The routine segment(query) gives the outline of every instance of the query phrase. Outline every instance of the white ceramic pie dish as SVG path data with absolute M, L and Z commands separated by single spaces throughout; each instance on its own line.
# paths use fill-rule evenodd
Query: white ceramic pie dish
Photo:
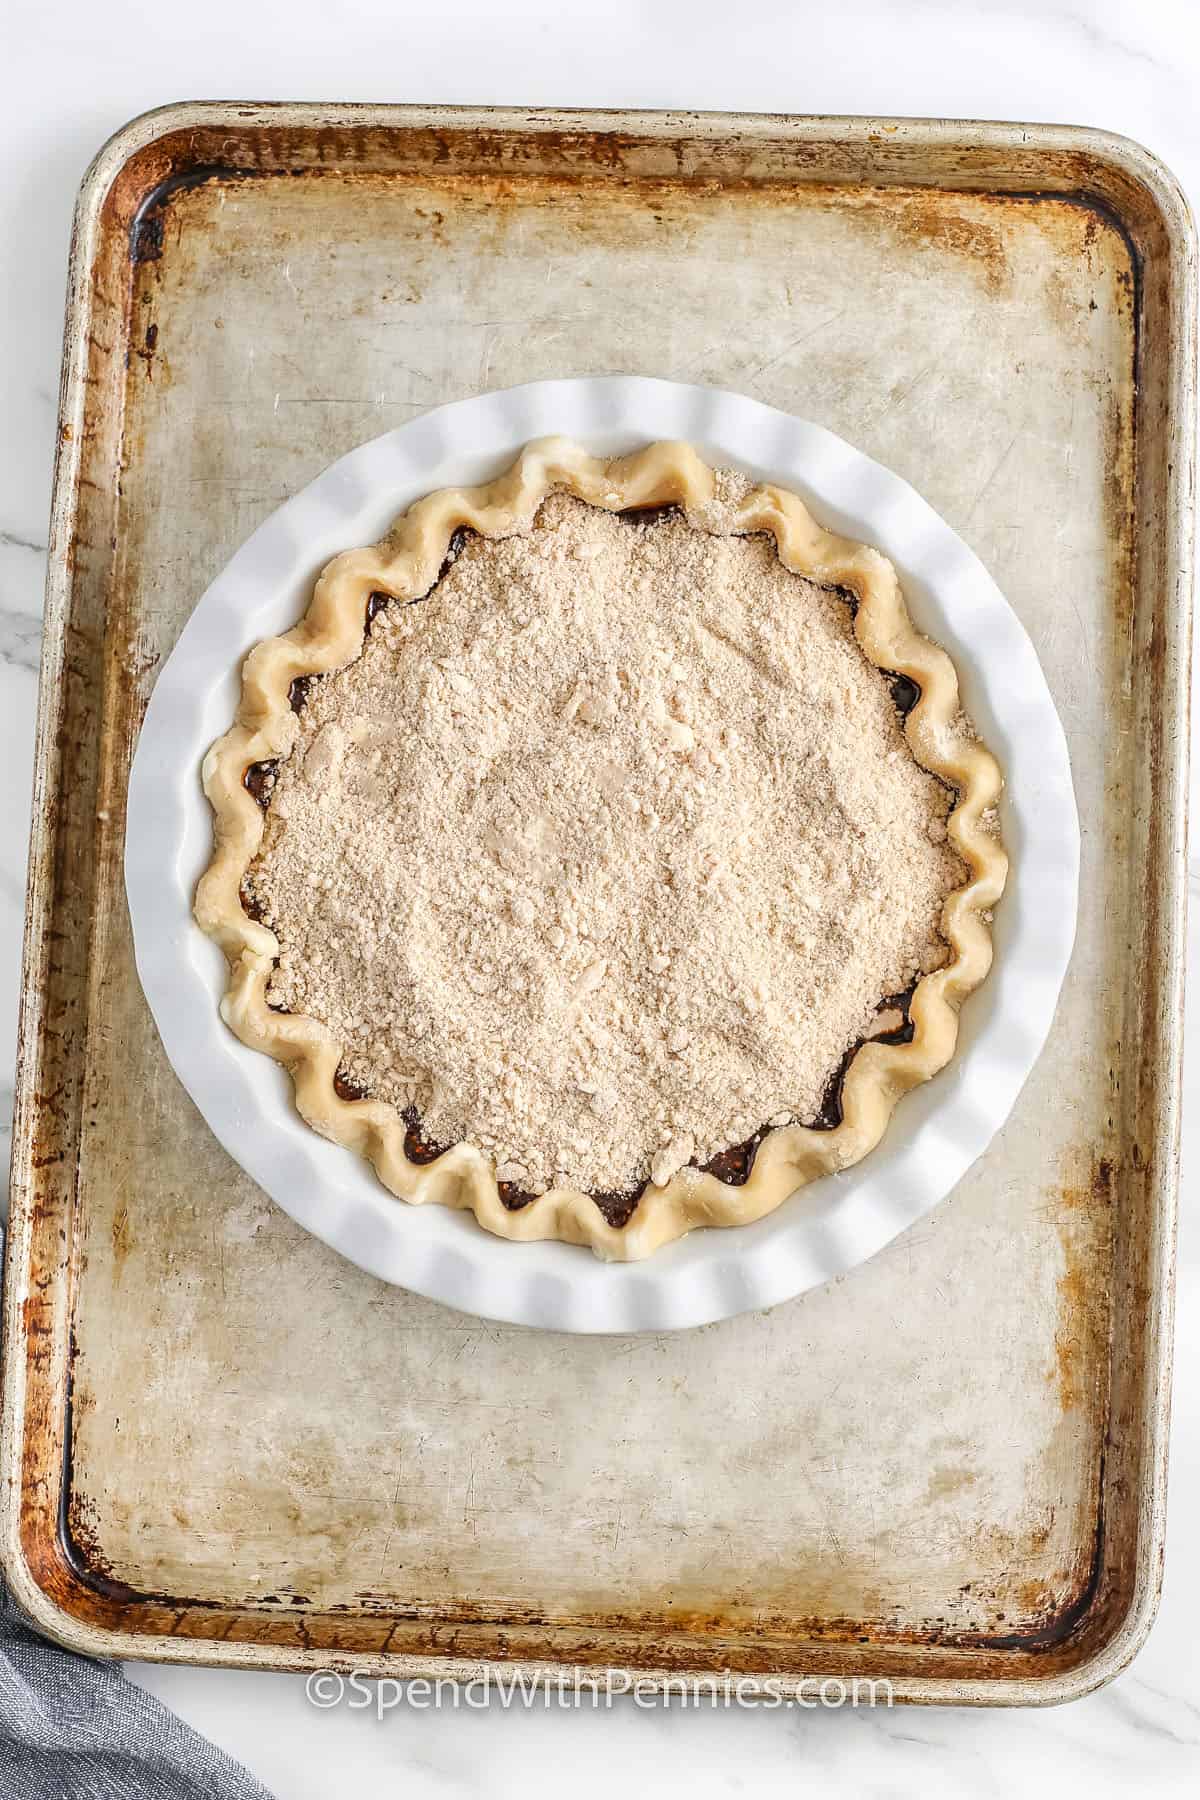
M 1077 904 L 1079 831 L 1065 738 L 1029 637 L 978 560 L 907 484 L 826 430 L 732 393 L 642 378 L 602 377 L 539 383 L 445 406 L 349 453 L 277 511 L 241 548 L 201 599 L 155 684 L 135 756 L 127 802 L 126 879 L 139 974 L 170 1061 L 229 1154 L 298 1222 L 371 1273 L 469 1312 L 543 1328 L 616 1332 L 693 1326 L 787 1299 L 864 1261 L 947 1195 L 1004 1122 L 1045 1041 L 1072 950 Z M 810 1186 L 753 1226 L 697 1232 L 638 1264 L 604 1264 L 574 1245 L 507 1243 L 484 1232 L 470 1214 L 406 1205 L 386 1192 L 366 1162 L 314 1135 L 293 1108 L 290 1079 L 276 1063 L 241 1046 L 219 1019 L 225 960 L 191 920 L 192 891 L 211 854 L 211 817 L 198 780 L 203 753 L 234 717 L 241 660 L 255 641 L 290 627 L 305 609 L 314 575 L 335 552 L 375 540 L 410 502 L 432 488 L 494 477 L 529 439 L 559 432 L 604 455 L 659 438 L 685 438 L 706 457 L 795 489 L 824 525 L 882 549 L 899 568 L 913 622 L 948 648 L 959 672 L 964 704 L 1006 771 L 1002 829 L 1013 867 L 994 928 L 996 959 L 991 975 L 963 1009 L 959 1047 L 948 1069 L 900 1102 L 881 1147 L 853 1169 Z

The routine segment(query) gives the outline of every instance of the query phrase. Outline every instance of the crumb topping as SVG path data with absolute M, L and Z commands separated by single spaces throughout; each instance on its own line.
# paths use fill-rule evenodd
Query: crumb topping
M 607 1192 L 666 1182 L 689 1161 L 703 1163 L 767 1125 L 812 1121 L 849 1048 L 888 1025 L 879 1004 L 945 960 L 937 929 L 944 898 L 967 877 L 945 834 L 953 794 L 912 759 L 888 680 L 857 648 L 848 598 L 785 570 L 770 538 L 726 535 L 741 478 L 725 475 L 704 513 L 632 522 L 559 494 L 545 501 L 530 529 L 501 540 L 469 537 L 428 598 L 377 612 L 357 661 L 306 686 L 293 748 L 274 771 L 261 849 L 246 876 L 247 895 L 281 942 L 270 1004 L 319 1019 L 344 1046 L 343 1071 L 356 1087 L 419 1114 L 426 1136 L 444 1144 L 468 1139 L 495 1159 L 497 1178 L 536 1195 L 555 1185 Z

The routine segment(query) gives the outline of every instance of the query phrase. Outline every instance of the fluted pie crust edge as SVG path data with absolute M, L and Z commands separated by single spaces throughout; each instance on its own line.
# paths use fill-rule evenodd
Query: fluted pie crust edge
M 993 954 L 987 913 L 1004 891 L 1008 857 L 984 815 L 998 797 L 1003 780 L 993 755 L 958 730 L 959 682 L 948 654 L 914 630 L 894 570 L 880 552 L 823 530 L 797 496 L 775 485 L 756 486 L 734 507 L 729 533 L 770 532 L 784 566 L 813 582 L 846 590 L 857 598 L 854 632 L 865 657 L 881 669 L 909 677 L 921 692 L 903 727 L 916 762 L 954 787 L 959 797 L 947 820 L 948 839 L 969 871 L 969 880 L 947 897 L 939 927 L 951 953 L 944 966 L 918 980 L 909 1006 L 910 1042 L 866 1041 L 843 1074 L 840 1125 L 822 1130 L 790 1125 L 765 1134 L 744 1184 L 732 1185 L 689 1165 L 660 1188 L 647 1184 L 626 1224 L 614 1227 L 582 1190 L 556 1187 L 514 1211 L 503 1205 L 491 1160 L 468 1141 L 452 1146 L 430 1163 L 416 1164 L 405 1153 L 406 1122 L 394 1105 L 371 1098 L 343 1100 L 333 1085 L 343 1048 L 327 1028 L 311 1018 L 274 1011 L 266 992 L 281 945 L 273 932 L 246 914 L 241 886 L 263 838 L 264 813 L 243 782 L 249 766 L 287 756 L 298 729 L 289 694 L 297 678 L 339 670 L 362 653 L 369 596 L 381 592 L 401 601 L 423 597 L 436 581 L 456 529 L 498 539 L 526 527 L 549 494 L 558 491 L 610 512 L 670 504 L 692 512 L 714 499 L 714 472 L 686 442 L 660 442 L 615 460 L 596 459 L 565 438 L 532 441 L 502 476 L 478 487 L 442 489 L 414 503 L 377 545 L 342 553 L 322 570 L 305 617 L 287 634 L 260 642 L 245 659 L 236 723 L 208 750 L 201 773 L 214 818 L 214 854 L 194 897 L 196 921 L 224 952 L 230 971 L 220 1014 L 242 1043 L 274 1058 L 292 1075 L 298 1112 L 315 1132 L 369 1159 L 386 1188 L 406 1202 L 471 1210 L 485 1229 L 511 1241 L 556 1239 L 589 1247 L 605 1260 L 636 1261 L 699 1226 L 733 1226 L 758 1220 L 817 1177 L 851 1167 L 878 1144 L 900 1097 L 944 1068 L 957 1045 L 959 1006 L 987 975 Z

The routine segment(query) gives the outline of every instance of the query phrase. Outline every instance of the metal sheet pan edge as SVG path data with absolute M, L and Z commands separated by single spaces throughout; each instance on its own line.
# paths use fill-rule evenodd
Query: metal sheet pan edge
M 1106 133 L 1069 127 L 910 120 L 791 118 L 389 107 L 254 106 L 206 102 L 168 107 L 133 120 L 102 149 L 82 183 L 72 240 L 39 709 L 3 1329 L 3 1416 L 0 1443 L 0 1556 L 18 1602 L 46 1634 L 88 1654 L 275 1668 L 354 1667 L 378 1674 L 468 1679 L 497 1672 L 496 1661 L 418 1657 L 387 1649 L 347 1659 L 328 1649 L 127 1632 L 120 1627 L 118 1599 L 109 1624 L 78 1616 L 71 1599 L 77 1579 L 57 1532 L 58 1494 L 50 1460 L 29 1455 L 38 1432 L 62 1450 L 72 1247 L 65 1217 L 52 1283 L 32 1284 L 34 1238 L 55 1208 L 33 1153 L 40 1048 L 47 1026 L 42 1000 L 55 839 L 54 793 L 60 776 L 59 722 L 87 387 L 94 378 L 94 262 L 104 201 L 133 157 L 168 136 L 202 130 L 251 131 L 255 126 L 432 127 L 615 132 L 653 139 L 768 134 L 832 156 L 835 178 L 898 181 L 896 155 L 943 153 L 950 185 L 1023 191 L 1035 164 L 1087 162 L 1112 177 L 1105 201 L 1136 243 L 1148 232 L 1157 237 L 1164 289 L 1155 321 L 1160 393 L 1159 489 L 1149 498 L 1158 511 L 1161 566 L 1170 599 L 1158 697 L 1168 754 L 1158 772 L 1158 863 L 1171 877 L 1161 899 L 1156 1001 L 1161 1027 L 1152 1135 L 1153 1236 L 1138 1428 L 1145 1448 L 1136 1572 L 1123 1609 L 1075 1667 L 1052 1677 L 986 1678 L 948 1680 L 920 1674 L 893 1680 L 895 1699 L 923 1703 L 1036 1704 L 1071 1699 L 1108 1681 L 1133 1659 L 1151 1627 L 1162 1579 L 1176 1194 L 1185 909 L 1186 784 L 1194 499 L 1196 252 L 1187 204 L 1170 173 L 1142 147 Z M 523 1663 L 530 1680 L 555 1685 L 563 1664 Z M 39 1527 L 57 1548 L 56 1567 L 30 1553 Z M 686 1671 L 638 1668 L 638 1679 L 659 1687 Z M 1142 485 L 1156 476 L 1138 466 Z

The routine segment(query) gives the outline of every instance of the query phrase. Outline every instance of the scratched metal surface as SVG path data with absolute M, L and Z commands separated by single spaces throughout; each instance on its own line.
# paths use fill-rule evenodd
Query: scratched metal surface
M 1065 196 L 950 191 L 971 158 L 924 146 L 924 162 L 838 122 L 815 169 L 812 139 L 709 128 L 704 156 L 657 162 L 583 120 L 571 140 L 544 121 L 508 121 L 519 154 L 395 126 L 352 156 L 350 126 L 303 159 L 229 112 L 220 174 L 146 198 L 124 164 L 91 252 L 99 351 L 78 488 L 110 530 L 77 537 L 62 688 L 73 774 L 56 829 L 81 847 L 78 868 L 44 873 L 48 922 L 88 921 L 47 977 L 70 1021 L 41 1059 L 78 1095 L 60 1201 L 69 1219 L 43 1373 L 50 1396 L 71 1388 L 64 1527 L 39 1564 L 25 1514 L 24 1564 L 82 1635 L 126 1632 L 141 1653 L 289 1664 L 333 1652 L 599 1662 L 895 1673 L 915 1698 L 1065 1692 L 1145 1607 L 1163 1429 L 1163 1260 L 1169 1257 L 1174 1062 L 1156 1038 L 1172 999 L 1173 839 L 1148 820 L 1147 781 L 1175 808 L 1179 749 L 1138 668 L 1170 697 L 1180 627 L 1167 592 L 1137 592 L 1134 553 L 1165 569 L 1166 476 L 1133 453 L 1145 413 L 1134 372 L 1148 288 L 1120 217 Z M 1068 730 L 1084 834 L 1078 947 L 1049 1046 L 1004 1132 L 947 1203 L 855 1275 L 770 1312 L 672 1336 L 589 1340 L 488 1325 L 380 1285 L 340 1260 L 275 1209 L 214 1142 L 168 1068 L 136 982 L 120 880 L 124 778 L 141 707 L 192 605 L 235 547 L 277 504 L 343 451 L 430 406 L 495 386 L 582 371 L 631 371 L 732 386 L 826 424 L 910 480 L 984 558 L 1034 639 Z M 5 1455 L 53 1486 L 65 1457 L 49 1399 L 39 1439 Z M 1133 969 L 1161 926 L 1164 993 L 1134 986 Z M 212 161 L 194 132 L 173 171 Z

